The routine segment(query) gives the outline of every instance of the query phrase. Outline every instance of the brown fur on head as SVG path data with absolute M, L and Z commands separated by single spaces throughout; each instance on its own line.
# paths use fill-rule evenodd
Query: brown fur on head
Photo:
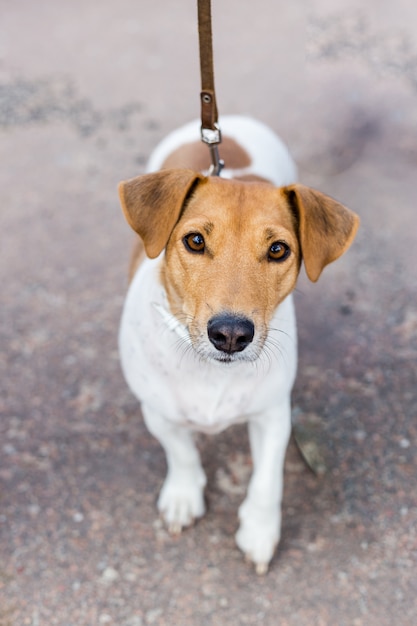
M 194 346 L 198 343 L 206 331 L 208 320 L 218 314 L 231 313 L 253 320 L 256 330 L 252 357 L 246 352 L 247 358 L 257 358 L 266 336 L 269 322 L 277 306 L 294 289 L 302 259 L 310 280 L 317 281 L 324 267 L 345 252 L 352 242 L 359 223 L 358 217 L 348 209 L 322 193 L 298 184 L 280 188 L 264 183 L 232 181 L 214 177 L 208 178 L 192 170 L 167 169 L 119 184 L 121 203 L 128 223 L 142 238 L 148 257 L 156 257 L 165 249 L 165 256 L 162 262 L 162 280 L 167 292 L 172 313 L 188 327 Z

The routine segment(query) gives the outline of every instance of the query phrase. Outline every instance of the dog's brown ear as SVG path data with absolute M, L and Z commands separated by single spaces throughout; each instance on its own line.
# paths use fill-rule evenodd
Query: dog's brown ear
M 165 247 L 172 231 L 179 218 L 184 203 L 197 181 L 204 180 L 204 176 L 192 170 L 186 169 L 167 169 L 153 173 L 140 176 L 119 184 L 119 195 L 122 208 L 127 221 L 132 228 L 139 234 L 143 241 L 147 255 L 151 258 L 157 257 Z
M 340 257 L 350 246 L 354 238 L 359 225 L 359 218 L 355 213 L 325 194 L 300 184 L 296 184 L 284 188 L 285 193 L 292 208 L 295 212 L 298 219 L 299 229 L 299 236 L 306 273 L 311 281 L 316 282 L 325 266 Z

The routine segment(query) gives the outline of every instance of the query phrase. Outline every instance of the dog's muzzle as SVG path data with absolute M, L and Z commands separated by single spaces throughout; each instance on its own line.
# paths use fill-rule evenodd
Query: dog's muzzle
M 245 317 L 225 313 L 215 316 L 208 321 L 207 326 L 207 331 L 208 337 L 213 346 L 219 351 L 229 355 L 242 351 L 253 341 L 255 330 L 253 322 Z

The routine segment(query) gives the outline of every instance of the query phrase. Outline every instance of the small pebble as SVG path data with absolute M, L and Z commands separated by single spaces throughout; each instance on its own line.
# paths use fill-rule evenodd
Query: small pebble
M 6 455 L 10 456 L 15 454 L 16 452 L 16 451 L 15 447 L 11 444 L 5 444 L 3 447 L 3 451 Z
M 143 622 L 142 623 L 142 618 L 138 616 L 134 616 L 130 618 L 122 625 L 125 626 L 142 626 Z
M 33 517 L 36 517 L 40 512 L 40 506 L 36 504 L 33 504 L 28 506 L 28 510 L 29 514 Z
M 102 583 L 103 582 L 107 584 L 110 584 L 114 582 L 119 578 L 119 574 L 114 568 L 110 567 L 106 567 L 103 572 L 101 576 Z
M 158 618 L 162 615 L 163 611 L 159 608 L 149 610 L 146 614 L 146 620 L 147 624 L 154 624 Z

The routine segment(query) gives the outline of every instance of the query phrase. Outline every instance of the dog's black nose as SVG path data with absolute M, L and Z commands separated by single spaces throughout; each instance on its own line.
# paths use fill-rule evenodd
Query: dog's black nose
M 243 351 L 252 341 L 254 336 L 254 325 L 249 319 L 230 314 L 223 314 L 214 317 L 208 321 L 207 327 L 208 337 L 217 350 L 230 354 Z

